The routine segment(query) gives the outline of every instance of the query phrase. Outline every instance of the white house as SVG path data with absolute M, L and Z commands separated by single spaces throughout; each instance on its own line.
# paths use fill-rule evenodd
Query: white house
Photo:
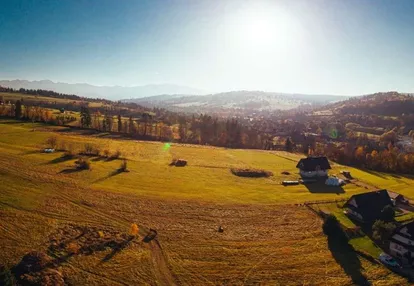
M 299 168 L 299 172 L 301 176 L 305 178 L 320 177 L 327 177 L 328 175 L 328 169 L 332 169 L 327 158 L 325 157 L 308 157 L 300 160 L 295 168 Z
M 410 222 L 397 228 L 394 232 L 390 240 L 390 244 L 389 248 L 390 250 L 390 254 L 398 258 L 403 262 L 407 264 L 414 265 L 414 222 Z

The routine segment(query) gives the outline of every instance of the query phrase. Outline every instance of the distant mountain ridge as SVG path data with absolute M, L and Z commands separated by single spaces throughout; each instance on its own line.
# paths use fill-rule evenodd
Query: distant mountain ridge
M 213 94 L 193 96 L 176 94 L 172 95 L 161 95 L 142 98 L 130 99 L 124 100 L 130 102 L 134 102 L 147 107 L 160 107 L 169 109 L 175 111 L 210 112 L 219 110 L 232 109 L 255 111 L 287 110 L 303 106 L 319 106 L 347 99 L 349 97 L 328 95 L 315 95 L 295 94 L 279 93 L 259 91 L 243 91 L 235 91 Z
M 0 86 L 8 87 L 16 89 L 24 88 L 27 89 L 40 89 L 49 90 L 61 93 L 72 94 L 85 97 L 102 98 L 114 100 L 118 100 L 128 98 L 136 98 L 152 96 L 162 94 L 206 94 L 203 91 L 195 88 L 170 84 L 152 84 L 140 86 L 127 87 L 119 86 L 96 86 L 84 83 L 69 84 L 69 83 L 54 82 L 49 80 L 32 81 L 24 80 L 0 80 Z

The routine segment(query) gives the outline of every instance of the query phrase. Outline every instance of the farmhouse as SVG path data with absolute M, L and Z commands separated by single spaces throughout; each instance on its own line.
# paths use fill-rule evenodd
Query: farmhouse
M 379 218 L 385 206 L 394 206 L 387 190 L 383 189 L 385 190 L 381 190 L 354 195 L 344 204 L 344 208 L 346 208 L 346 214 L 362 222 L 372 222 Z
M 390 240 L 390 254 L 401 259 L 404 263 L 413 264 L 414 262 L 414 222 L 410 222 L 397 228 L 394 232 Z
M 312 157 L 310 156 L 299 161 L 296 167 L 300 169 L 300 175 L 307 178 L 312 177 L 327 177 L 328 175 L 328 169 L 332 169 L 327 158 L 325 157 Z

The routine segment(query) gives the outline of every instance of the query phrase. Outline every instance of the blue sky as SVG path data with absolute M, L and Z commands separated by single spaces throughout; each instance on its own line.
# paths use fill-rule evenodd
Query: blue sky
M 251 90 L 321 94 L 358 95 L 381 91 L 397 90 L 403 92 L 414 92 L 414 0 L 347 0 L 237 1 L 233 0 L 207 1 L 127 1 L 30 0 L 0 0 L 0 79 L 21 79 L 38 80 L 45 79 L 73 83 L 83 82 L 99 85 L 137 85 L 167 83 L 190 86 L 212 92 L 246 89 Z

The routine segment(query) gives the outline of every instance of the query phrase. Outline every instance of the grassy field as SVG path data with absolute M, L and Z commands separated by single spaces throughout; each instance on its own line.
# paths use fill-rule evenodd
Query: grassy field
M 306 208 L 294 204 L 309 201 L 347 198 L 353 194 L 367 191 L 364 184 L 349 184 L 342 189 L 326 187 L 281 186 L 281 180 L 298 178 L 296 164 L 301 155 L 257 150 L 236 150 L 203 146 L 173 144 L 169 146 L 158 142 L 139 142 L 131 140 L 115 140 L 107 137 L 82 135 L 65 128 L 36 124 L 34 132 L 32 124 L 0 119 L 0 217 L 0 262 L 12 267 L 28 252 L 34 250 L 47 252 L 51 245 L 51 238 L 66 232 L 61 230 L 74 225 L 90 227 L 95 234 L 99 229 L 103 237 L 128 232 L 132 222 L 140 225 L 140 235 L 145 235 L 145 230 L 149 227 L 158 230 L 158 241 L 147 243 L 137 239 L 127 243 L 119 252 L 109 247 L 91 254 L 74 255 L 60 264 L 58 269 L 70 285 L 170 285 L 241 285 L 245 284 L 286 285 L 351 285 L 354 272 L 359 272 L 375 285 L 406 285 L 406 281 L 383 267 L 356 256 L 346 260 L 329 248 L 321 230 L 321 220 Z M 57 135 L 58 141 L 79 151 L 88 143 L 113 152 L 120 150 L 123 158 L 128 160 L 128 173 L 117 172 L 122 160 L 108 160 L 98 157 L 91 158 L 91 170 L 79 171 L 73 168 L 75 159 L 64 159 L 61 152 L 49 154 L 41 153 L 47 139 Z M 373 173 L 346 167 L 360 181 L 402 193 L 409 197 L 414 197 L 411 178 Z M 275 174 L 269 178 L 242 178 L 234 176 L 229 170 L 233 167 L 265 168 Z M 174 157 L 188 160 L 188 166 L 183 168 L 171 167 L 167 165 Z M 343 166 L 333 165 L 332 173 L 339 173 Z M 224 227 L 224 233 L 216 232 L 219 225 Z M 86 243 L 80 239 L 73 238 L 76 244 Z M 291 175 L 282 175 L 281 171 L 289 171 Z M 358 266 L 349 270 L 350 264 Z
M 0 92 L 0 96 L 3 96 L 5 101 L 13 101 L 23 99 L 23 100 L 27 100 L 33 102 L 39 102 L 52 103 L 56 102 L 62 104 L 73 104 L 74 101 L 79 102 L 81 101 L 79 100 L 72 100 L 68 99 L 51 97 L 30 95 L 28 94 L 14 93 Z M 100 107 L 104 105 L 102 102 L 90 102 L 88 107 Z

